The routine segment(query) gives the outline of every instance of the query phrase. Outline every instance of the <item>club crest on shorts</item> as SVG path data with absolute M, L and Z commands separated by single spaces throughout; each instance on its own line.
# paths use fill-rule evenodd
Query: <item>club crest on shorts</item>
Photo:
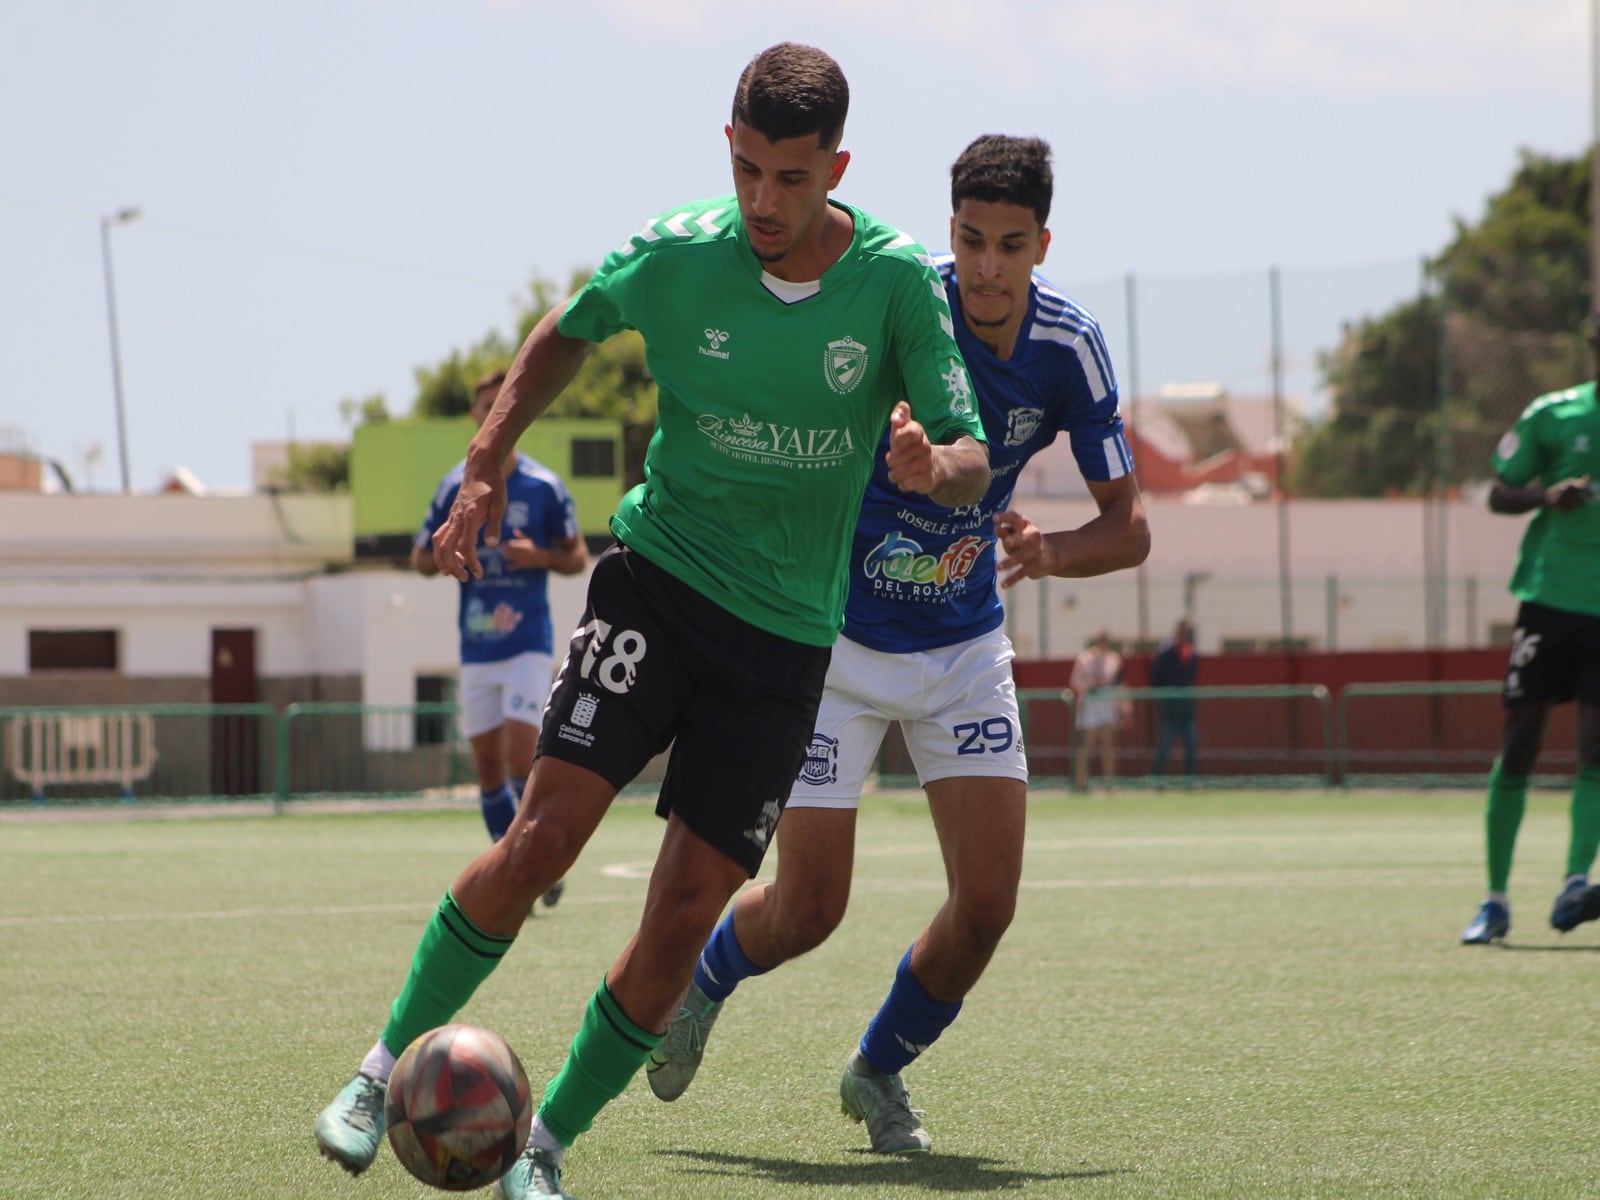
M 838 776 L 838 740 L 815 732 L 796 781 L 811 786 L 821 786 L 836 783 Z
M 867 347 L 847 336 L 828 343 L 825 355 L 825 375 L 830 388 L 839 394 L 847 394 L 853 391 L 865 376 L 869 357 Z
M 599 702 L 597 697 L 588 693 L 581 693 L 574 704 L 571 720 L 573 725 L 586 729 L 591 726 L 597 711 Z
M 783 809 L 782 801 L 774 799 L 766 801 L 755 823 L 745 834 L 746 838 L 764 852 L 768 845 L 781 817 Z

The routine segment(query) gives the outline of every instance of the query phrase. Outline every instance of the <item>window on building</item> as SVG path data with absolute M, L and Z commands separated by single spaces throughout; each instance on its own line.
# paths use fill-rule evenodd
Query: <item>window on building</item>
M 432 709 L 419 709 L 425 705 L 453 704 L 456 698 L 456 680 L 452 674 L 418 674 L 415 679 L 415 702 L 420 707 L 414 718 L 414 744 L 419 745 L 434 745 L 447 744 L 453 739 L 454 713 Z
M 44 630 L 30 629 L 28 633 L 28 661 L 30 673 L 65 671 L 102 671 L 115 672 L 119 670 L 119 636 L 117 630 Z
M 616 473 L 616 443 L 614 439 L 576 438 L 571 442 L 571 464 L 570 475 L 574 478 L 613 478 Z

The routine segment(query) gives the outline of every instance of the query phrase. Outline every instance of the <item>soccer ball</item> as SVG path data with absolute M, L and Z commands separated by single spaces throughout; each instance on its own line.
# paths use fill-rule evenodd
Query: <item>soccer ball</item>
M 529 1083 L 518 1058 L 501 1036 L 487 1029 L 468 1025 L 446 1025 L 420 1035 L 398 1058 L 389 1081 L 385 1104 L 388 1138 L 399 1160 L 414 1177 L 427 1184 L 447 1191 L 465 1191 L 484 1187 L 499 1179 L 525 1150 L 534 1110 Z

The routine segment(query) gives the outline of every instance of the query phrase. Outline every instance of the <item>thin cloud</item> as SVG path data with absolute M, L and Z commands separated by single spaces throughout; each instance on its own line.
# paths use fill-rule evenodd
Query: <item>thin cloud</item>
M 1286 4 L 1279 0 L 987 0 L 981 5 L 964 0 L 807 0 L 805 4 L 781 0 L 744 12 L 710 0 L 596 0 L 625 27 L 690 42 L 704 42 L 708 28 L 726 35 L 759 20 L 764 27 L 789 12 L 807 28 L 836 27 L 841 37 L 892 36 L 910 57 L 920 50 L 951 54 L 953 67 L 965 62 L 1003 71 L 1011 86 L 1040 88 L 1069 70 L 1078 83 L 1135 92 L 1183 88 L 1344 95 L 1449 95 L 1504 90 L 1583 96 L 1588 87 L 1589 5 L 1583 0 L 1342 0 L 1330 5 Z M 489 0 L 498 8 L 514 8 L 536 0 Z M 846 60 L 849 42 L 827 45 Z

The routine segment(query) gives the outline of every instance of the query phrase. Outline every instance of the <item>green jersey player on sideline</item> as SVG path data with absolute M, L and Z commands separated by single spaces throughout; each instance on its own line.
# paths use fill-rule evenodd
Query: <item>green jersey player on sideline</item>
M 941 512 L 878 470 L 867 489 L 853 547 L 846 621 L 829 672 L 811 748 L 780 828 L 776 878 L 743 892 L 703 949 L 685 1003 L 648 1067 L 650 1087 L 661 1100 L 676 1100 L 696 1075 L 712 1025 L 736 986 L 822 944 L 844 916 L 851 888 L 857 811 L 869 772 L 891 723 L 897 722 L 928 800 L 947 875 L 947 899 L 898 962 L 886 997 L 848 1058 L 839 1085 L 843 1112 L 865 1123 L 872 1150 L 885 1154 L 927 1152 L 932 1144 L 900 1076 L 953 1022 L 1013 918 L 1023 859 L 1028 770 L 999 588 L 1048 574 L 1082 578 L 1138 565 L 1149 552 L 1150 536 L 1121 419 L 1114 371 L 1096 319 L 1034 271 L 1045 258 L 1053 183 L 1049 146 L 1040 139 L 985 135 L 969 145 L 951 168 L 951 258 L 938 260 L 964 359 L 971 373 L 990 446 L 991 483 L 982 500 L 955 513 Z M 1022 467 L 1064 432 L 1099 512 L 1082 527 L 1045 534 L 1009 505 Z
M 1577 699 L 1579 765 L 1572 793 L 1566 879 L 1549 916 L 1552 927 L 1564 933 L 1600 916 L 1600 891 L 1588 885 L 1588 875 L 1600 846 L 1600 512 L 1593 481 L 1600 472 L 1600 414 L 1594 381 L 1535 399 L 1497 446 L 1493 462 L 1497 476 L 1487 500 L 1493 512 L 1515 515 L 1537 510 L 1522 539 L 1510 589 L 1520 601 L 1502 693 L 1505 711 L 1502 747 L 1489 775 L 1486 817 L 1487 896 L 1460 940 L 1465 944 L 1486 944 L 1506 936 L 1510 929 L 1509 879 L 1517 834 L 1524 814 L 1528 784 L 1543 742 L 1550 706 Z M 1600 364 L 1600 314 L 1592 316 L 1587 338 Z
M 433 537 L 439 568 L 457 578 L 478 574 L 477 533 L 502 527 L 505 453 L 574 376 L 590 345 L 629 327 L 640 331 L 659 394 L 657 428 L 646 454 L 643 483 L 626 495 L 610 525 L 618 543 L 594 564 L 585 610 L 547 705 L 528 791 L 506 835 L 464 868 L 426 928 L 383 1031 L 354 1076 L 316 1121 L 320 1149 L 353 1173 L 371 1164 L 384 1134 L 384 1088 L 395 1059 L 419 1034 L 450 1021 L 510 948 L 533 903 L 568 870 L 623 786 L 669 745 L 672 750 L 657 809 L 667 822 L 638 927 L 592 995 L 563 1067 L 546 1089 L 524 1154 L 496 1185 L 507 1200 L 560 1196 L 563 1154 L 643 1065 L 677 1012 L 701 948 L 731 896 L 757 872 L 807 749 L 844 607 L 851 532 L 886 428 L 885 468 L 897 485 L 951 507 L 976 502 L 989 484 L 988 456 L 945 295 L 928 256 L 910 237 L 830 198 L 850 159 L 840 147 L 849 91 L 840 67 L 822 51 L 785 42 L 756 56 L 741 75 L 727 129 L 736 195 L 666 211 L 613 252 L 578 294 L 541 320 L 520 349 L 492 411 L 469 446 L 465 474 L 449 519 Z

